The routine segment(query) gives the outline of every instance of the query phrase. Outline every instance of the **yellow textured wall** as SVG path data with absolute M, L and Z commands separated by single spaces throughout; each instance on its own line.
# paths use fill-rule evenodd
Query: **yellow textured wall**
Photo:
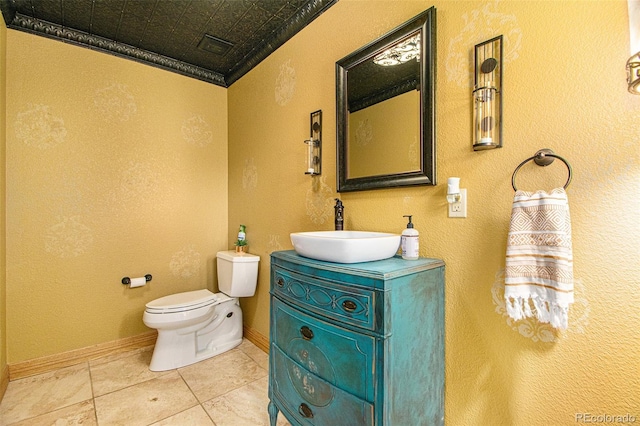
M 145 302 L 172 293 L 203 288 L 214 289 L 216 251 L 228 249 L 227 154 L 227 89 L 127 60 L 8 29 L 7 66 L 7 339 L 9 364 L 138 334 L 149 330 L 141 323 Z M 129 289 L 120 283 L 122 276 L 137 277 L 152 273 L 153 279 L 145 288 Z
M 246 224 L 252 252 L 262 256 L 257 296 L 242 301 L 247 324 L 267 336 L 269 326 L 268 253 L 290 247 L 289 232 L 333 229 L 333 199 L 338 194 L 345 204 L 346 229 L 400 232 L 405 226 L 404 214 L 412 214 L 420 236 L 422 256 L 443 258 L 446 263 L 446 422 L 451 425 L 574 425 L 578 413 L 640 416 L 640 358 L 638 351 L 640 320 L 639 262 L 640 218 L 640 167 L 638 156 L 640 97 L 627 93 L 624 66 L 629 55 L 627 1 L 375 1 L 341 0 L 229 89 L 229 125 L 230 239 L 239 223 Z M 437 8 L 437 138 L 438 186 L 337 194 L 335 179 L 335 61 L 435 4 Z M 533 321 L 508 322 L 501 297 L 506 238 L 513 194 L 510 176 L 517 165 L 541 148 L 550 148 L 570 161 L 575 175 L 568 192 L 572 218 L 577 302 L 571 307 L 569 329 L 561 334 Z M 474 44 L 504 34 L 504 149 L 474 153 L 471 148 L 472 55 Z M 309 137 L 309 112 L 323 109 L 323 174 L 315 179 L 304 174 L 304 139 Z M 521 189 L 551 189 L 565 183 L 566 169 L 559 161 L 544 169 L 530 164 L 517 175 Z M 461 188 L 468 188 L 468 218 L 447 219 L 446 178 L 461 176 Z
M 0 53 L 0 161 L 0 265 L 0 375 L 4 371 L 7 364 L 6 335 L 6 274 L 4 273 L 6 266 L 6 211 L 5 207 L 6 191 L 6 128 L 5 123 L 6 99 L 6 46 L 7 30 L 3 20 L 0 20 Z

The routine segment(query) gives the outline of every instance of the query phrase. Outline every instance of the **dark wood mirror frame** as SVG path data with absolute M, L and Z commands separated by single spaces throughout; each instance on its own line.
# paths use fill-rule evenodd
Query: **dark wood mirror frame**
M 436 11 L 434 6 L 374 41 L 342 59 L 336 63 L 337 139 L 337 192 L 345 192 L 408 186 L 436 184 L 436 173 L 435 148 L 436 142 L 435 121 L 436 23 Z M 420 83 L 420 169 L 398 173 L 350 178 L 348 172 L 348 155 L 349 115 L 347 77 L 350 70 L 389 48 L 403 39 L 417 32 L 420 32 Z

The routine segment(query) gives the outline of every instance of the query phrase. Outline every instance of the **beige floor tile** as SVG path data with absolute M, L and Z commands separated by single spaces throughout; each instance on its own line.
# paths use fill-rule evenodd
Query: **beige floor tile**
M 237 348 L 207 360 L 177 370 L 201 403 L 236 389 L 254 381 L 267 376 L 267 371 L 261 367 L 247 355 Z
M 198 403 L 196 399 L 175 369 L 167 374 L 139 384 L 95 398 L 95 405 L 98 422 L 100 426 L 113 425 L 125 425 L 129 426 L 146 425 L 164 419 L 194 406 Z
M 17 380 L 10 382 L 6 393 L 0 404 L 0 425 L 6 425 L 30 418 L 81 402 L 92 399 L 92 395 L 88 364 L 85 363 L 65 368 L 52 372 Z
M 161 421 L 149 426 L 171 426 L 182 425 L 205 426 L 216 426 L 213 422 L 202 406 L 198 405 Z
M 83 402 L 26 420 L 17 423 L 11 426 L 41 426 L 45 425 L 66 426 L 76 425 L 91 426 L 97 426 L 97 423 L 93 400 L 88 400 Z
M 202 405 L 214 421 L 216 426 L 269 426 L 269 417 L 267 408 L 269 400 L 268 397 L 268 378 L 265 377 L 226 394 L 203 403 Z M 290 425 L 280 413 L 277 424 L 280 426 Z
M 171 371 L 157 372 L 153 372 L 148 369 L 153 351 L 153 346 L 144 350 L 139 350 L 131 352 L 128 356 L 121 356 L 115 357 L 111 362 L 104 362 L 97 364 L 90 363 L 90 370 L 94 396 L 99 396 L 131 386 L 166 374 Z
M 269 365 L 269 361 L 268 354 L 264 352 L 254 344 L 245 339 L 244 338 L 242 344 L 238 348 L 246 354 L 256 362 L 259 366 L 268 371 Z
M 148 367 L 154 346 L 116 354 L 53 372 L 11 382 L 0 405 L 0 425 L 23 426 L 60 425 L 145 425 L 162 426 L 185 425 L 209 426 L 234 425 L 268 425 L 267 397 L 268 379 L 268 356 L 252 343 L 245 339 L 239 347 L 221 355 L 181 369 L 164 372 L 149 372 Z M 283 416 L 279 415 L 278 426 L 288 425 Z

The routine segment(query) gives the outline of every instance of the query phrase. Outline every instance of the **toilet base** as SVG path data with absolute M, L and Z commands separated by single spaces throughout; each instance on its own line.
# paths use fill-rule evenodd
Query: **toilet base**
M 178 368 L 193 364 L 231 350 L 242 343 L 242 312 L 237 298 L 229 298 L 227 300 L 215 305 L 215 313 L 210 319 L 195 330 L 195 326 L 191 326 L 184 329 L 158 329 L 158 336 L 149 368 L 152 371 L 164 371 Z

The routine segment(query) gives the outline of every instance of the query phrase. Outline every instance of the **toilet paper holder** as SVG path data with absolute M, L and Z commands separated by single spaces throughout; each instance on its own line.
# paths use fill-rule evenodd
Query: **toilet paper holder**
M 131 278 L 129 277 L 126 277 L 122 278 L 121 282 L 123 285 L 127 285 L 131 284 Z M 144 277 L 147 283 L 148 282 L 152 280 L 152 275 L 150 274 L 146 274 Z

